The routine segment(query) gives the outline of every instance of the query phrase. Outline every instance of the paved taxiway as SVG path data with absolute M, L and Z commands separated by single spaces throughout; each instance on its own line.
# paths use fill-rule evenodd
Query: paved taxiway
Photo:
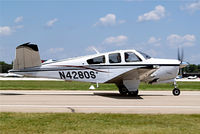
M 137 97 L 125 97 L 119 95 L 117 91 L 34 91 L 4 90 L 0 90 L 0 112 L 80 112 L 89 113 L 93 112 L 100 113 L 162 113 L 160 114 L 169 113 L 180 113 L 187 114 L 196 113 L 200 114 L 200 91 L 182 91 L 180 96 L 173 96 L 171 91 L 140 91 L 139 96 Z

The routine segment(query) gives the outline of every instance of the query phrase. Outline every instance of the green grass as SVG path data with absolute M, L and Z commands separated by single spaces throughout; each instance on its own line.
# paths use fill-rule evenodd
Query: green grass
M 88 88 L 90 87 L 91 83 L 78 82 L 74 82 L 56 81 L 0 81 L 0 90 L 41 90 L 89 90 Z M 140 90 L 172 90 L 173 88 L 172 84 L 171 83 L 161 84 L 151 85 L 143 83 L 141 83 L 139 87 Z M 180 90 L 184 90 L 196 91 L 200 90 L 200 82 L 178 82 Z M 98 84 L 101 86 L 96 90 L 117 90 L 117 88 L 115 84 Z
M 12 90 L 16 89 L 25 90 L 89 90 L 91 83 L 79 82 L 74 82 L 56 81 L 0 81 L 0 89 L 3 90 L 12 89 Z M 99 90 L 115 90 L 118 88 L 113 84 L 101 84 Z
M 73 133 L 82 134 L 110 133 L 127 134 L 131 133 L 144 134 L 173 134 L 196 134 L 200 132 L 200 114 L 188 115 L 182 115 L 184 114 L 176 115 L 171 114 L 161 115 L 125 114 L 99 114 L 65 113 L 7 113 L 0 113 L 0 128 L 1 134 L 35 134 L 39 133 L 52 134 L 75 134 Z

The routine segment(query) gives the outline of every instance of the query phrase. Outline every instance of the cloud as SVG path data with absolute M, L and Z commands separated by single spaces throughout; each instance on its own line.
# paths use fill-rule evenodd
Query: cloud
M 17 17 L 14 21 L 16 23 L 22 22 L 23 20 L 23 16 L 21 16 Z
M 113 37 L 113 36 L 106 38 L 103 42 L 103 44 L 115 44 L 119 46 L 124 45 L 128 39 L 128 37 L 124 35 L 118 35 L 120 36 Z
M 11 27 L 7 26 L 0 26 L 0 36 L 6 36 L 11 34 L 12 32 L 12 31 Z
M 51 26 L 55 25 L 53 24 L 59 20 L 56 18 L 53 19 L 48 21 L 46 24 L 47 27 L 53 27 Z
M 153 21 L 159 20 L 164 17 L 165 17 L 165 7 L 161 6 L 163 5 L 159 5 L 155 7 L 155 9 L 149 12 L 142 15 L 138 16 L 138 21 L 140 22 L 144 21 L 148 21 L 152 20 Z
M 155 46 L 160 46 L 160 44 L 161 38 L 157 38 L 152 36 L 152 37 L 149 38 L 148 43 L 149 44 L 153 44 Z
M 59 53 L 64 51 L 64 48 L 50 48 L 48 51 L 49 53 L 54 54 Z
M 186 4 L 186 5 L 181 7 L 182 10 L 187 10 L 193 12 L 198 11 L 196 10 L 200 10 L 200 1 L 196 1 L 196 2 L 188 4 Z
M 195 35 L 187 34 L 183 36 L 181 36 L 176 34 L 172 34 L 168 36 L 167 39 L 168 42 L 170 46 L 193 46 L 196 40 L 196 39 Z
M 13 27 L 9 26 L 0 26 L 0 36 L 8 36 L 12 34 L 14 31 L 15 33 L 17 29 L 21 29 L 25 26 L 21 25 L 16 25 L 18 26 L 11 26 Z
M 11 35 L 14 31 L 15 33 L 17 29 L 21 29 L 25 26 L 21 25 L 16 25 L 14 26 L 0 26 L 0 36 L 6 36 Z M 21 16 L 17 17 L 14 21 L 16 23 L 22 22 L 23 20 L 23 16 Z
M 125 20 L 121 20 L 117 21 L 116 19 L 116 15 L 114 14 L 107 14 L 106 16 L 99 18 L 99 21 L 95 24 L 93 25 L 95 26 L 99 25 L 106 26 L 112 26 L 117 24 L 121 24 L 127 22 Z

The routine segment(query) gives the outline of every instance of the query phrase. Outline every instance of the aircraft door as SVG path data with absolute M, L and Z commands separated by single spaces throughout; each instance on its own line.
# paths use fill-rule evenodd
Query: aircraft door
M 101 55 L 96 57 L 95 57 L 87 60 L 87 62 L 89 65 L 88 69 L 90 69 L 93 77 L 93 80 L 89 82 L 91 82 L 101 83 L 105 82 L 108 77 L 108 70 L 106 65 L 105 67 L 106 59 L 105 55 Z

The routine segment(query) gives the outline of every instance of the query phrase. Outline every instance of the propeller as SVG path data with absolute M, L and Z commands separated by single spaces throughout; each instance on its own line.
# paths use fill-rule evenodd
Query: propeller
M 178 59 L 182 64 L 184 57 L 184 51 L 181 47 L 181 51 L 180 53 L 180 48 L 178 48 Z
M 182 61 L 184 60 L 184 51 L 182 47 L 180 51 L 180 48 L 178 48 L 178 56 L 177 57 L 180 62 L 179 70 L 181 77 L 183 73 L 183 68 L 187 66 L 189 63 L 187 62 Z

